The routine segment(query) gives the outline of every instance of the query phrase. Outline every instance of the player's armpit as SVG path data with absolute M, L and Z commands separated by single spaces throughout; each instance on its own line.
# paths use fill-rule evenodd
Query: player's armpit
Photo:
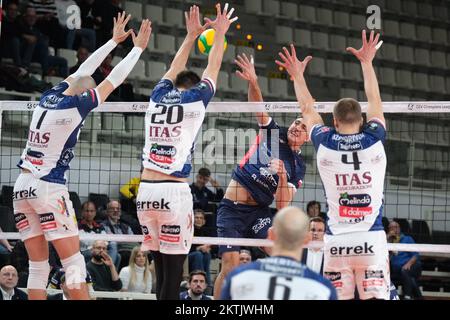
M 99 104 L 103 103 L 114 90 L 115 89 L 114 87 L 109 80 L 105 79 L 105 80 L 101 82 L 99 86 L 97 88 L 99 103 Z

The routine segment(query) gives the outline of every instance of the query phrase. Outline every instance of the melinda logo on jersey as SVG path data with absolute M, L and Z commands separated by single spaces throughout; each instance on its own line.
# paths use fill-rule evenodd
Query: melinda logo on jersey
M 151 146 L 149 158 L 154 161 L 158 163 L 168 164 L 172 164 L 175 161 L 174 156 L 175 156 L 177 152 L 175 147 L 173 146 L 169 146 L 159 145 L 155 143 Z

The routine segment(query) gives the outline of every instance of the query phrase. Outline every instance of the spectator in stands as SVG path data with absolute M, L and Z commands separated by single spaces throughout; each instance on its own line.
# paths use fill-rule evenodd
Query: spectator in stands
M 180 293 L 180 300 L 211 300 L 211 298 L 204 294 L 204 292 L 207 286 L 206 281 L 206 273 L 200 270 L 196 270 L 191 272 L 189 276 L 189 280 L 188 282 L 189 286 L 188 290 Z
M 27 68 L 28 68 L 32 60 L 41 64 L 43 71 L 43 75 L 58 75 L 61 77 L 67 77 L 68 71 L 67 60 L 63 58 L 49 55 L 48 42 L 48 38 L 39 31 L 36 27 L 37 14 L 34 8 L 28 7 L 24 13 L 22 23 L 21 22 L 19 31 L 26 44 L 26 51 L 23 51 L 22 61 L 22 65 Z
M 80 9 L 81 23 L 81 27 L 84 28 L 89 29 L 93 29 L 91 30 L 97 29 L 100 24 L 100 22 L 98 18 L 94 17 L 93 10 L 94 12 L 94 0 L 77 0 L 77 3 Z
M 322 248 L 313 249 L 309 248 L 304 248 L 303 250 L 301 262 L 305 264 L 313 271 L 322 275 L 323 273 L 324 253 Z M 316 216 L 312 218 L 311 217 L 309 227 L 310 239 L 313 241 L 319 241 L 323 242 L 324 237 L 325 233 L 325 222 L 320 216 Z
M 321 211 L 321 206 L 320 202 L 314 200 L 307 203 L 307 214 L 310 218 L 317 217 L 321 217 L 325 222 L 326 218 L 326 214 L 322 212 Z
M 90 262 L 88 262 L 86 266 L 87 270 L 91 276 L 94 284 L 93 286 L 95 291 L 119 291 L 122 287 L 122 283 L 112 260 L 110 256 L 106 253 L 107 247 L 107 241 L 95 241 L 92 250 L 92 257 Z
M 91 201 L 87 201 L 82 204 L 81 212 L 82 216 L 82 220 L 78 223 L 79 232 L 80 234 L 87 233 L 106 234 L 106 231 L 103 225 L 100 224 L 95 221 L 96 211 L 95 203 Z M 117 242 L 111 241 L 108 245 L 108 253 L 111 257 L 116 267 L 118 268 L 120 263 L 120 256 L 118 253 L 118 249 Z M 94 242 L 90 241 L 80 240 L 80 250 L 87 262 L 91 259 L 91 252 L 92 246 Z
M 69 290 L 67 290 L 66 279 L 65 271 L 61 268 L 55 272 L 52 276 L 47 288 L 56 289 L 60 289 L 64 292 L 51 295 L 47 295 L 47 300 L 70 300 Z M 88 271 L 87 273 L 86 280 L 90 296 L 94 291 L 93 286 L 92 279 Z
M 404 298 L 408 300 L 414 298 L 421 299 L 422 295 L 418 283 L 418 278 L 420 277 L 422 269 L 419 254 L 418 252 L 394 252 L 390 251 L 390 259 L 391 279 L 393 283 L 397 285 L 401 284 L 402 286 Z M 397 222 L 393 221 L 389 224 L 387 239 L 388 243 L 415 243 L 412 237 L 406 235 L 401 232 L 400 226 Z
M 107 205 L 107 214 L 108 218 L 102 222 L 107 234 L 115 234 L 132 235 L 134 234 L 129 224 L 125 222 L 121 219 L 122 212 L 120 203 L 116 200 L 110 200 Z M 122 242 L 117 245 L 121 258 L 122 263 L 126 263 L 128 261 L 131 254 L 131 250 L 136 246 L 136 243 L 130 243 Z
M 121 291 L 135 292 L 144 293 L 151 293 L 152 287 L 152 274 L 149 265 L 148 256 L 142 251 L 138 245 L 137 247 L 133 248 L 129 261 L 129 265 L 123 268 L 120 272 L 119 276 L 121 280 L 123 285 Z
M 112 94 L 108 97 L 107 101 L 134 101 L 133 86 L 125 80 L 119 87 L 114 90 Z M 114 67 L 112 65 L 113 55 L 111 52 L 105 59 L 100 66 L 92 76 L 97 83 L 101 83 L 110 73 Z
M 199 245 L 193 244 L 188 255 L 189 265 L 189 272 L 196 270 L 203 270 L 206 274 L 207 284 L 211 284 L 210 273 L 211 251 L 211 245 L 203 244 L 205 245 Z M 205 217 L 205 213 L 200 209 L 194 209 L 194 237 L 208 237 L 215 236 L 205 225 L 206 221 Z
M 208 207 L 209 202 L 218 202 L 222 199 L 224 195 L 224 191 L 220 187 L 216 180 L 211 177 L 211 171 L 207 168 L 201 168 L 196 176 L 196 181 L 190 185 L 191 191 L 193 197 L 194 205 L 194 209 L 198 208 L 206 211 L 210 211 Z M 214 193 L 205 186 L 209 183 L 216 189 L 216 192 Z
M 14 2 L 9 2 L 6 6 L 6 14 L 2 23 L 1 36 L 0 40 L 2 44 L 1 49 L 0 47 L 2 57 L 11 57 L 15 65 L 21 67 L 23 66 L 22 62 L 22 58 L 24 54 L 27 49 L 27 43 L 26 38 L 22 38 L 20 31 L 18 15 L 18 5 Z M 24 46 L 23 50 L 20 49 Z
M 18 281 L 18 275 L 17 271 L 15 267 L 11 265 L 7 265 L 0 269 L 0 300 L 28 300 L 27 294 L 21 290 L 16 288 Z
M 87 48 L 82 46 L 80 46 L 77 51 L 77 64 L 70 68 L 70 74 L 72 74 L 76 72 L 80 66 L 89 56 L 89 52 Z
M 84 28 L 82 25 L 82 18 L 80 13 L 80 9 L 74 0 L 55 0 L 58 21 L 60 26 L 66 33 L 66 39 L 65 43 L 67 49 L 74 49 L 76 37 L 80 38 L 82 43 L 85 43 L 85 46 L 88 47 L 91 52 L 95 51 L 96 41 L 96 34 L 95 30 L 88 28 Z
M 250 251 L 246 249 L 241 249 L 239 253 L 239 263 L 240 265 L 245 264 L 251 263 L 252 261 L 252 256 Z

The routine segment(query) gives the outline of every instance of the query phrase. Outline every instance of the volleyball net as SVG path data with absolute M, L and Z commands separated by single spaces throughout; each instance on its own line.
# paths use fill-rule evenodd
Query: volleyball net
M 391 219 L 395 218 L 408 224 L 401 225 L 411 228 L 405 232 L 414 235 L 417 243 L 450 244 L 450 120 L 450 102 L 420 102 L 384 102 L 384 109 L 387 122 L 388 137 L 385 145 L 388 163 L 385 184 L 385 216 Z M 148 102 L 118 102 L 103 104 L 88 116 L 81 131 L 70 169 L 67 174 L 69 191 L 76 192 L 83 201 L 90 193 L 105 194 L 110 198 L 119 198 L 119 189 L 133 177 L 138 177 L 141 165 L 141 155 L 145 140 L 144 133 L 144 119 Z M 254 112 L 268 112 L 282 126 L 287 127 L 301 114 L 297 102 L 268 102 L 260 103 L 226 102 L 211 102 L 201 130 L 198 134 L 196 148 L 193 154 L 193 168 L 190 179 L 194 180 L 199 168 L 207 167 L 224 190 L 228 184 L 233 170 L 253 144 L 259 130 Z M 0 186 L 13 186 L 20 172 L 16 166 L 26 144 L 32 112 L 38 101 L 0 101 Z M 305 209 L 308 202 L 314 200 L 322 202 L 324 212 L 326 202 L 321 180 L 317 170 L 314 147 L 309 141 L 300 149 L 306 164 L 306 175 L 302 186 L 296 194 L 292 205 Z M 332 125 L 332 110 L 335 102 L 318 102 L 315 107 L 322 115 L 326 124 Z M 162 131 L 152 133 L 163 138 L 170 133 Z M 60 124 L 72 119 L 61 117 Z M 196 117 L 195 112 L 184 116 Z M 363 111 L 368 106 L 362 102 Z

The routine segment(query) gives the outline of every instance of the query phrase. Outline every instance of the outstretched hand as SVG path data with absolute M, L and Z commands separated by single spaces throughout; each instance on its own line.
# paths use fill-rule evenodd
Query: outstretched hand
M 237 70 L 236 73 L 238 76 L 244 80 L 251 82 L 255 82 L 257 81 L 257 77 L 254 65 L 254 61 L 253 56 L 250 56 L 250 60 L 244 53 L 236 57 L 235 62 L 239 67 L 241 71 Z
M 200 16 L 199 7 L 195 5 L 194 5 L 190 7 L 190 9 L 189 13 L 185 11 L 186 27 L 188 35 L 190 35 L 196 38 L 197 37 L 210 26 L 210 22 L 206 22 L 203 26 L 200 22 Z
M 293 44 L 290 44 L 291 52 L 289 52 L 287 48 L 283 46 L 283 52 L 279 52 L 280 57 L 283 62 L 276 60 L 276 64 L 286 69 L 290 76 L 294 78 L 297 75 L 303 75 L 307 65 L 312 60 L 312 56 L 308 56 L 301 62 L 297 57 L 295 48 Z
M 118 13 L 117 18 L 113 18 L 114 20 L 113 35 L 112 40 L 116 42 L 118 44 L 122 42 L 133 32 L 131 29 L 125 32 L 125 28 L 131 17 L 131 15 L 126 16 L 126 15 L 125 11 Z
M 222 13 L 221 6 L 219 3 L 216 6 L 217 14 L 216 19 L 213 21 L 208 18 L 204 19 L 208 25 L 215 29 L 216 32 L 219 32 L 225 35 L 229 28 L 231 24 L 237 20 L 238 20 L 238 17 L 231 18 L 232 15 L 234 11 L 234 7 L 233 9 L 232 7 L 228 13 L 228 3 L 226 3 Z
M 350 47 L 346 48 L 346 51 L 348 51 L 355 55 L 361 63 L 371 63 L 374 58 L 377 51 L 381 45 L 383 41 L 379 41 L 380 34 L 378 33 L 374 38 L 374 31 L 371 31 L 369 41 L 367 41 L 366 30 L 362 30 L 362 46 L 358 51 L 354 48 Z
M 132 36 L 134 45 L 135 47 L 139 47 L 144 50 L 147 46 L 149 41 L 152 29 L 151 26 L 151 21 L 147 19 L 146 19 L 142 21 L 141 26 L 139 32 L 137 36 L 132 31 Z

